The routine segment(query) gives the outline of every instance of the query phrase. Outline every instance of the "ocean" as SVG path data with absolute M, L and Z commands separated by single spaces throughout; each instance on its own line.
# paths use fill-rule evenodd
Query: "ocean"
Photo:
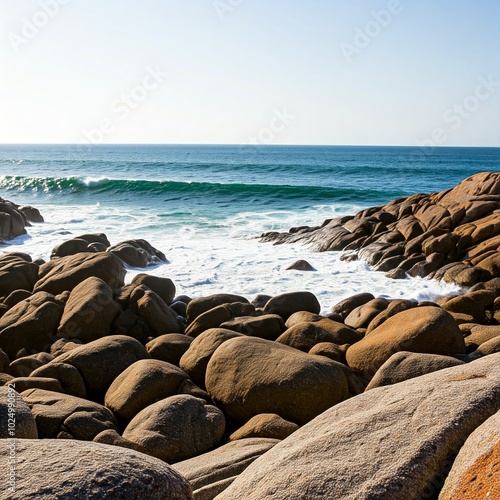
M 339 252 L 314 253 L 302 245 L 274 245 L 259 242 L 257 236 L 266 231 L 285 231 L 294 226 L 317 225 L 326 219 L 355 213 L 364 208 L 381 205 L 397 197 L 448 189 L 467 177 L 481 171 L 498 171 L 500 166 L 500 148 L 444 148 L 329 146 L 110 145 L 0 145 L 0 196 L 21 205 L 29 204 L 39 208 L 46 222 L 27 229 L 29 234 L 3 244 L 2 251 L 25 251 L 35 258 L 49 258 L 52 247 L 70 238 L 89 232 L 105 232 L 112 244 L 126 239 L 143 238 L 165 253 L 170 263 L 147 269 L 148 273 L 172 278 L 179 293 L 195 297 L 221 292 L 236 293 L 250 298 L 261 293 L 272 295 L 297 290 L 309 290 L 317 295 L 325 312 L 346 296 L 370 290 L 375 296 L 431 300 L 438 295 L 455 293 L 459 290 L 454 286 L 417 278 L 398 281 L 386 279 L 383 273 L 374 272 L 363 262 L 341 262 Z M 299 259 L 305 259 L 315 268 L 315 272 L 286 271 L 286 267 Z M 143 270 L 129 269 L 128 280 Z

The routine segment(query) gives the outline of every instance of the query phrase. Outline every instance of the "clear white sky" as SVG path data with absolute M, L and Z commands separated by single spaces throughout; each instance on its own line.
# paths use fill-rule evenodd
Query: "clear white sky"
M 63 0 L 0 0 L 0 143 L 75 143 L 85 140 L 109 143 L 206 143 L 239 144 L 251 141 L 280 144 L 367 144 L 414 145 L 416 141 L 431 140 L 440 145 L 500 146 L 500 2 L 496 0 Z M 157 67 L 156 79 L 146 75 Z

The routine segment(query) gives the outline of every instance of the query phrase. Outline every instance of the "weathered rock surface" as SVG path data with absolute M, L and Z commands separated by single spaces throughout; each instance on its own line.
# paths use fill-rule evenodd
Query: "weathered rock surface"
M 500 412 L 497 412 L 476 429 L 467 439 L 454 462 L 450 472 L 439 495 L 439 500 L 474 500 L 482 498 L 489 499 L 500 498 Z
M 26 232 L 25 226 L 30 226 L 26 215 L 20 207 L 13 202 L 0 198 L 0 241 L 4 240 L 8 240 L 27 233 Z
M 108 248 L 107 251 L 118 257 L 129 266 L 134 267 L 145 267 L 168 261 L 165 255 L 159 250 L 155 248 L 148 242 L 142 239 L 134 239 L 121 242 Z
M 307 422 L 327 409 L 349 397 L 347 381 L 340 364 L 323 357 L 310 355 L 284 345 L 254 337 L 238 337 L 227 341 L 220 345 L 209 361 L 206 374 L 206 388 L 215 401 L 230 418 L 243 423 L 256 415 L 263 413 L 275 413 L 285 419 L 300 425 Z
M 39 266 L 31 261 L 31 257 L 25 255 L 21 255 L 17 253 L 8 253 L 0 256 L 0 295 L 6 299 L 11 293 L 20 290 L 32 291 L 35 284 L 38 279 Z
M 425 354 L 401 351 L 391 356 L 378 370 L 366 388 L 368 390 L 383 386 L 391 385 L 443 369 L 464 364 L 465 362 L 451 357 L 433 354 Z
M 298 429 L 299 425 L 287 421 L 275 414 L 261 414 L 253 417 L 245 424 L 231 435 L 229 440 L 232 441 L 248 438 L 268 438 L 282 440 L 286 438 Z
M 59 336 L 71 339 L 75 338 L 85 342 L 89 342 L 111 334 L 111 324 L 120 311 L 118 304 L 113 299 L 113 291 L 106 283 L 99 278 L 95 277 L 90 277 L 79 284 L 71 291 L 67 302 L 57 331 Z
M 439 307 L 425 306 L 404 311 L 391 317 L 380 326 L 368 333 L 363 339 L 349 347 L 346 354 L 347 363 L 355 373 L 369 380 L 381 366 L 395 353 L 401 351 L 446 355 L 465 354 L 465 346 L 463 337 L 456 323 L 451 315 Z
M 67 256 L 82 252 L 90 252 L 105 251 L 110 246 L 110 242 L 105 234 L 100 233 L 98 234 L 87 234 L 76 237 L 66 241 L 54 247 L 51 253 L 51 259 L 53 259 Z
M 16 357 L 21 350 L 25 350 L 25 354 L 31 354 L 50 349 L 50 345 L 56 340 L 56 331 L 63 312 L 63 304 L 54 296 L 46 292 L 38 292 L 14 306 L 0 318 L 0 348 L 12 358 Z
M 203 400 L 189 395 L 177 395 L 162 400 L 142 410 L 128 425 L 123 433 L 123 437 L 142 446 L 146 453 L 161 459 L 169 463 L 173 463 L 188 459 L 206 452 L 217 444 L 222 438 L 225 428 L 225 417 L 219 409 Z
M 38 432 L 35 419 L 30 409 L 19 393 L 15 389 L 15 383 L 10 387 L 0 387 L 0 439 L 38 439 Z
M 104 430 L 109 429 L 117 430 L 117 425 L 114 415 L 106 407 L 90 401 L 65 394 L 39 389 L 30 389 L 20 394 L 31 410 L 35 419 L 40 438 L 59 438 L 64 439 L 71 438 L 90 441 L 98 434 Z
M 321 307 L 315 295 L 310 292 L 304 291 L 300 291 L 298 292 L 290 292 L 281 294 L 274 297 L 269 300 L 264 307 L 264 311 L 268 314 L 276 314 L 282 317 L 285 322 L 293 313 L 300 311 L 306 311 L 319 314 Z
M 217 499 L 221 500 L 238 499 L 307 499 L 340 498 L 351 499 L 368 498 L 390 500 L 430 498 L 437 495 L 446 476 L 447 468 L 467 437 L 500 408 L 500 353 L 464 365 L 446 369 L 391 386 L 374 389 L 329 409 L 276 446 L 247 468 Z
M 87 278 L 92 277 L 98 277 L 113 289 L 118 288 L 124 284 L 125 269 L 121 260 L 114 255 L 104 252 L 93 253 L 83 252 L 48 262 L 40 267 L 40 279 L 35 283 L 34 292 L 43 291 L 54 294 L 59 294 L 66 290 L 70 291 Z
M 208 400 L 208 394 L 197 387 L 183 370 L 169 363 L 152 359 L 143 359 L 132 364 L 115 379 L 106 393 L 104 401 L 106 406 L 117 416 L 121 419 L 129 421 L 145 408 L 158 401 L 179 394 L 187 394 Z
M 214 450 L 199 456 L 174 464 L 173 468 L 189 481 L 194 491 L 194 497 L 199 500 L 212 499 L 230 485 L 233 480 L 240 474 L 254 461 L 280 441 L 274 439 L 254 438 L 249 438 L 226 444 Z
M 44 439 L 40 440 L 21 440 L 16 443 L 16 490 L 13 494 L 6 488 L 3 493 L 5 499 L 36 498 L 56 498 L 62 500 L 85 500 L 92 498 L 107 500 L 123 499 L 132 500 L 163 500 L 167 498 L 173 500 L 189 500 L 193 499 L 190 485 L 182 476 L 164 462 L 135 451 L 96 443 L 61 439 L 55 440 Z M 7 458 L 9 447 L 2 443 L 0 450 L 1 455 Z
M 172 333 L 159 336 L 147 343 L 145 347 L 152 358 L 167 362 L 179 366 L 179 362 L 183 355 L 189 348 L 193 340 L 193 338 L 183 334 Z
M 113 381 L 128 367 L 140 359 L 149 359 L 150 357 L 144 346 L 134 339 L 130 337 L 118 335 L 112 335 L 77 347 L 66 353 L 59 356 L 43 369 L 47 370 L 53 364 L 65 364 L 73 366 L 77 369 L 84 381 L 90 398 L 101 400 Z

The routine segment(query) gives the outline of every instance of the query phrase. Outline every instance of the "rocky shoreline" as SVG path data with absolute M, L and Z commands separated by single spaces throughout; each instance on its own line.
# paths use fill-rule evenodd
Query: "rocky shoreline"
M 277 296 L 244 297 L 225 292 L 196 299 L 177 294 L 176 283 L 142 272 L 125 286 L 126 266 L 145 268 L 168 258 L 145 240 L 129 240 L 112 246 L 104 234 L 82 234 L 55 247 L 48 262 L 34 261 L 24 253 L 6 253 L 0 259 L 0 434 L 7 472 L 2 475 L 3 498 L 119 498 L 224 499 L 407 498 L 472 499 L 500 497 L 500 173 L 481 173 L 445 192 L 412 196 L 317 226 L 263 235 L 263 242 L 312 244 L 317 251 L 343 250 L 345 260 L 362 259 L 391 277 L 424 276 L 454 282 L 464 287 L 462 295 L 440 298 L 436 303 L 374 297 L 367 289 L 334 305 L 328 315 L 321 315 L 318 299 L 308 291 L 289 291 Z M 0 199 L 1 240 L 24 234 L 30 222 L 41 223 L 43 218 L 37 210 Z

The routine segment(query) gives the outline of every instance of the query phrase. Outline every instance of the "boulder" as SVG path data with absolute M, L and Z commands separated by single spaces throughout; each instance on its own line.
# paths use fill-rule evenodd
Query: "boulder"
M 85 440 L 90 441 L 103 430 L 110 429 L 117 430 L 117 423 L 111 411 L 99 404 L 80 398 L 56 392 L 39 389 L 30 389 L 20 394 L 31 410 L 35 419 L 40 438 L 53 438 Z
M 71 339 L 75 338 L 84 342 L 90 342 L 111 334 L 111 324 L 120 311 L 118 304 L 113 299 L 113 292 L 109 286 L 99 278 L 95 277 L 89 277 L 78 285 L 71 291 L 62 316 L 57 332 L 59 336 Z
M 167 362 L 179 366 L 180 359 L 190 346 L 193 340 L 193 338 L 183 334 L 172 333 L 159 336 L 147 343 L 145 347 L 152 358 Z
M 401 351 L 394 354 L 380 367 L 366 388 L 367 391 L 374 388 L 394 384 L 429 373 L 447 368 L 464 364 L 463 361 L 447 356 L 432 354 L 425 354 Z
M 285 325 L 281 316 L 274 314 L 266 314 L 257 317 L 249 316 L 238 317 L 225 322 L 220 325 L 221 328 L 235 331 L 249 336 L 253 336 L 270 340 L 276 340 L 286 329 Z
M 313 500 L 327 498 L 357 499 L 362 498 L 381 498 L 388 500 L 435 498 L 445 478 L 449 465 L 467 437 L 500 408 L 500 353 L 468 364 L 442 370 L 403 382 L 394 386 L 380 387 L 344 402 L 328 410 L 252 463 L 216 500 L 245 499 L 249 500 L 274 499 Z
M 173 468 L 189 481 L 194 491 L 194 497 L 201 500 L 212 499 L 230 485 L 233 480 L 240 474 L 254 461 L 280 441 L 274 439 L 254 438 L 248 438 L 226 444 L 214 450 L 193 458 L 174 464 Z
M 123 420 L 129 421 L 145 408 L 158 401 L 179 394 L 187 394 L 208 400 L 208 394 L 197 387 L 183 370 L 167 362 L 151 359 L 142 359 L 132 364 L 115 379 L 107 391 L 104 399 L 105 405 L 118 417 Z
M 287 267 L 286 270 L 311 271 L 316 271 L 316 269 L 308 262 L 304 260 L 298 260 L 292 264 Z
M 338 344 L 352 344 L 364 338 L 359 332 L 341 323 L 336 322 L 326 318 L 324 318 L 318 321 L 309 323 L 299 323 L 287 329 L 275 342 L 289 346 L 308 353 L 316 344 L 327 342 Z
M 0 296 L 5 297 L 18 290 L 23 290 L 32 291 L 35 284 L 38 278 L 38 274 L 39 266 L 23 257 L 15 254 L 4 254 L 0 259 Z
M 178 315 L 154 292 L 148 289 L 144 294 L 137 302 L 137 308 L 139 316 L 145 321 L 155 336 L 171 333 L 182 333 L 184 329 L 178 318 Z
M 254 416 L 263 413 L 274 413 L 289 421 L 302 425 L 327 409 L 349 397 L 347 381 L 342 369 L 339 364 L 326 358 L 307 354 L 290 347 L 258 338 L 245 336 L 228 340 L 219 346 L 208 363 L 206 375 L 206 386 L 209 393 L 215 401 L 231 419 L 244 423 Z
M 282 440 L 286 438 L 300 427 L 296 424 L 285 420 L 278 415 L 274 414 L 260 414 L 253 417 L 244 425 L 230 435 L 229 440 L 234 441 L 247 438 L 268 438 Z
M 57 357 L 52 363 L 62 363 L 71 365 L 77 369 L 84 381 L 90 398 L 101 400 L 108 389 L 117 376 L 135 362 L 141 359 L 149 359 L 150 357 L 144 346 L 134 339 L 130 337 L 118 335 L 112 335 L 75 348 L 68 352 Z
M 63 500 L 86 500 L 90 498 L 98 498 L 104 500 L 126 499 L 131 500 L 165 500 L 189 500 L 193 499 L 190 485 L 181 475 L 163 462 L 132 450 L 127 450 L 103 444 L 62 439 L 54 440 L 30 440 L 17 441 L 16 448 L 16 471 L 15 496 L 6 498 L 55 498 Z M 9 446 L 0 446 L 2 456 L 7 460 Z
M 237 295 L 219 293 L 221 294 L 216 294 L 191 300 L 188 304 L 187 311 L 187 319 L 189 323 L 193 322 L 198 316 L 218 306 L 235 302 L 248 303 L 248 300 L 244 297 Z
M 29 225 L 25 215 L 20 211 L 19 206 L 7 200 L 0 198 L 0 241 L 12 239 L 21 235 L 26 234 L 25 226 Z
M 34 292 L 43 291 L 54 294 L 59 294 L 66 290 L 70 291 L 83 281 L 88 278 L 93 276 L 101 279 L 113 289 L 123 286 L 124 282 L 125 270 L 122 261 L 114 255 L 104 252 L 92 253 L 84 252 L 51 261 L 41 266 L 40 271 L 41 278 L 35 283 Z
M 123 434 L 124 438 L 142 446 L 147 454 L 157 457 L 169 463 L 179 462 L 201 454 L 213 448 L 222 438 L 225 428 L 225 418 L 220 410 L 201 399 L 188 395 L 177 395 L 159 401 L 141 411 L 128 425 Z
M 12 308 L 0 318 L 0 346 L 10 358 L 15 358 L 23 348 L 27 355 L 49 350 L 51 345 L 56 339 L 55 333 L 63 312 L 63 304 L 55 297 L 49 293 L 39 292 L 20 302 Z
M 82 252 L 91 252 L 104 251 L 111 245 L 105 234 L 101 233 L 96 233 L 94 234 L 85 234 L 66 241 L 54 247 L 51 253 L 51 259 L 53 259 L 73 255 Z
M 132 442 L 122 437 L 116 430 L 112 429 L 108 429 L 101 432 L 93 438 L 93 442 L 111 445 L 134 450 L 143 453 L 145 452 L 141 445 Z
M 42 378 L 52 380 L 57 380 L 64 393 L 81 398 L 87 398 L 87 389 L 83 378 L 78 369 L 71 365 L 66 363 L 61 363 L 57 362 L 50 362 L 36 369 L 30 374 L 30 378 L 34 378 L 38 379 Z
M 465 344 L 461 333 L 456 323 L 451 315 L 439 307 L 426 306 L 411 309 L 401 312 L 389 318 L 381 325 L 369 333 L 360 341 L 353 345 L 347 350 L 346 357 L 347 363 L 357 375 L 370 379 L 381 366 L 395 353 L 401 351 L 448 355 L 465 354 Z
M 148 242 L 142 239 L 135 239 L 121 242 L 108 248 L 107 251 L 121 259 L 126 264 L 132 267 L 143 267 L 155 265 L 162 262 L 168 262 L 165 256 L 162 252 L 155 248 Z
M 439 500 L 468 499 L 472 500 L 484 498 L 489 499 L 500 498 L 500 412 L 497 412 L 472 432 L 465 442 L 453 463 L 449 474 L 439 495 Z
M 19 211 L 23 213 L 26 219 L 31 222 L 42 223 L 44 222 L 44 219 L 39 210 L 37 208 L 27 205 L 29 206 L 23 206 L 19 207 Z
M 154 276 L 143 273 L 140 273 L 135 276 L 130 284 L 136 286 L 141 285 L 145 285 L 154 292 L 168 305 L 172 304 L 176 292 L 176 288 L 172 280 L 168 278 Z
M 268 314 L 278 314 L 285 321 L 294 313 L 300 311 L 306 311 L 319 314 L 321 307 L 315 295 L 310 292 L 304 291 L 299 291 L 297 292 L 290 292 L 275 296 L 267 302 L 264 308 L 264 312 Z
M 28 376 L 37 369 L 45 365 L 53 360 L 54 356 L 50 354 L 45 352 L 41 352 L 41 353 L 25 356 L 17 359 L 12 362 L 9 366 L 8 372 L 17 377 L 26 377 Z
M 331 312 L 340 314 L 344 319 L 355 309 L 372 300 L 376 298 L 370 293 L 360 293 L 349 297 L 341 301 L 331 308 Z
M 185 371 L 198 386 L 205 387 L 205 378 L 207 366 L 212 356 L 219 346 L 230 339 L 243 336 L 242 334 L 229 330 L 221 328 L 213 328 L 205 331 L 193 340 L 189 348 L 180 360 L 179 365 L 181 369 Z
M 65 392 L 62 387 L 58 379 L 53 378 L 41 377 L 31 377 L 18 377 L 11 380 L 8 382 L 16 388 L 18 392 L 22 392 L 31 389 L 42 389 L 55 392 L 59 392 L 63 393 Z
M 38 439 L 38 432 L 34 417 L 29 407 L 20 395 L 15 389 L 15 384 L 9 381 L 9 386 L 0 387 L 0 439 Z
M 471 355 L 471 357 L 485 356 L 500 352 L 500 337 L 496 337 L 481 344 Z
M 321 342 L 316 344 L 309 350 L 309 354 L 313 355 L 317 355 L 324 356 L 337 362 L 346 363 L 346 359 L 345 359 L 347 348 L 351 345 L 345 344 L 341 346 L 334 343 L 328 342 Z
M 254 306 L 246 302 L 242 303 L 238 302 L 232 302 L 234 303 L 225 304 L 215 307 L 201 314 L 191 323 L 190 323 L 185 332 L 188 336 L 196 337 L 205 331 L 211 328 L 218 328 L 220 325 L 237 317 L 244 317 L 254 315 L 256 314 Z
M 490 340 L 500 336 L 500 325 L 490 325 L 468 324 L 462 324 L 461 327 L 467 327 L 467 334 L 465 337 L 465 344 L 468 352 L 471 352 L 475 350 L 482 344 Z
M 350 327 L 355 329 L 360 328 L 367 328 L 370 322 L 383 311 L 387 309 L 389 305 L 389 301 L 384 298 L 377 298 L 371 300 L 364 304 L 352 310 L 345 319 L 345 324 Z

